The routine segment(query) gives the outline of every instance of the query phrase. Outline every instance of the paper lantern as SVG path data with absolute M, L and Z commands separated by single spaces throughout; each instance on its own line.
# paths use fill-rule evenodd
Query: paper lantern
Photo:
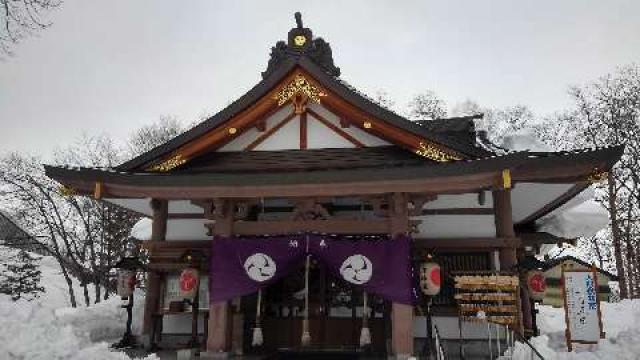
M 544 273 L 540 271 L 530 271 L 527 275 L 527 286 L 529 291 L 529 295 L 531 299 L 535 301 L 539 301 L 543 300 L 546 290 L 546 279 Z
M 199 273 L 197 269 L 193 268 L 187 268 L 182 271 L 180 276 L 179 283 L 180 293 L 183 298 L 192 299 L 194 298 L 198 289 L 199 285 Z
M 440 290 L 441 284 L 441 274 L 440 267 L 437 263 L 433 262 L 426 262 L 421 265 L 420 270 L 420 285 L 422 292 L 426 295 L 430 296 L 434 296 L 438 294 Z
M 135 272 L 130 270 L 120 269 L 117 276 L 117 293 L 121 298 L 126 298 L 132 295 L 135 286 L 136 280 L 136 276 Z

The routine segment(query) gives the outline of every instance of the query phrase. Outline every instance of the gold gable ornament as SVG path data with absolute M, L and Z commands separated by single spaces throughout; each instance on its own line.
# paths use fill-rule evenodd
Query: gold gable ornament
M 147 169 L 148 171 L 157 172 L 166 172 L 178 167 L 186 163 L 188 161 L 180 154 L 176 154 L 170 158 L 160 163 L 156 164 L 152 166 Z
M 274 99 L 278 101 L 278 107 L 284 104 L 297 94 L 301 93 L 305 95 L 314 102 L 320 103 L 320 98 L 326 96 L 326 93 L 314 85 L 309 82 L 305 76 L 301 74 L 297 74 L 294 79 L 275 94 Z
M 450 154 L 438 148 L 427 142 L 419 142 L 419 148 L 415 150 L 416 154 L 429 159 L 439 162 L 446 162 L 456 160 L 460 160 L 462 159 L 458 156 Z

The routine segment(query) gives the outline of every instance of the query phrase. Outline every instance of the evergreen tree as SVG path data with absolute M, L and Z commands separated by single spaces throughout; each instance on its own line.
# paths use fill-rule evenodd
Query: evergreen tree
M 44 288 L 40 286 L 41 272 L 37 263 L 38 258 L 23 250 L 19 250 L 17 254 L 9 258 L 7 262 L 0 267 L 0 293 L 11 296 L 12 300 L 16 301 L 23 297 L 29 301 L 39 296 L 39 293 L 44 292 Z

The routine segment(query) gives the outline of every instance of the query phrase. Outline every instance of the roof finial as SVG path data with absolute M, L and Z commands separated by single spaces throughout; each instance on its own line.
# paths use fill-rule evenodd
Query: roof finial
M 294 16 L 296 21 L 297 27 L 298 29 L 302 29 L 303 28 L 303 24 L 300 12 L 295 12 Z

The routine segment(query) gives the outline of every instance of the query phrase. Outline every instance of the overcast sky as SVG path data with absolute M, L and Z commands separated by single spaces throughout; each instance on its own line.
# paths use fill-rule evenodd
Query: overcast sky
M 427 89 L 435 91 L 451 106 L 468 98 L 490 108 L 526 103 L 540 116 L 570 106 L 567 88 L 613 71 L 617 66 L 640 61 L 640 1 L 598 0 L 476 1 L 320 1 L 251 1 L 65 0 L 64 5 L 51 16 L 52 27 L 18 45 L 14 57 L 0 63 L 0 153 L 11 151 L 29 151 L 47 156 L 55 147 L 64 147 L 83 133 L 107 133 L 123 141 L 134 129 L 154 121 L 162 115 L 174 115 L 187 124 L 204 113 L 219 110 L 258 82 L 267 62 L 270 48 L 294 26 L 293 12 L 302 11 L 304 24 L 331 44 L 335 61 L 342 71 L 342 77 L 361 90 L 371 94 L 384 89 L 402 108 L 414 94 Z

